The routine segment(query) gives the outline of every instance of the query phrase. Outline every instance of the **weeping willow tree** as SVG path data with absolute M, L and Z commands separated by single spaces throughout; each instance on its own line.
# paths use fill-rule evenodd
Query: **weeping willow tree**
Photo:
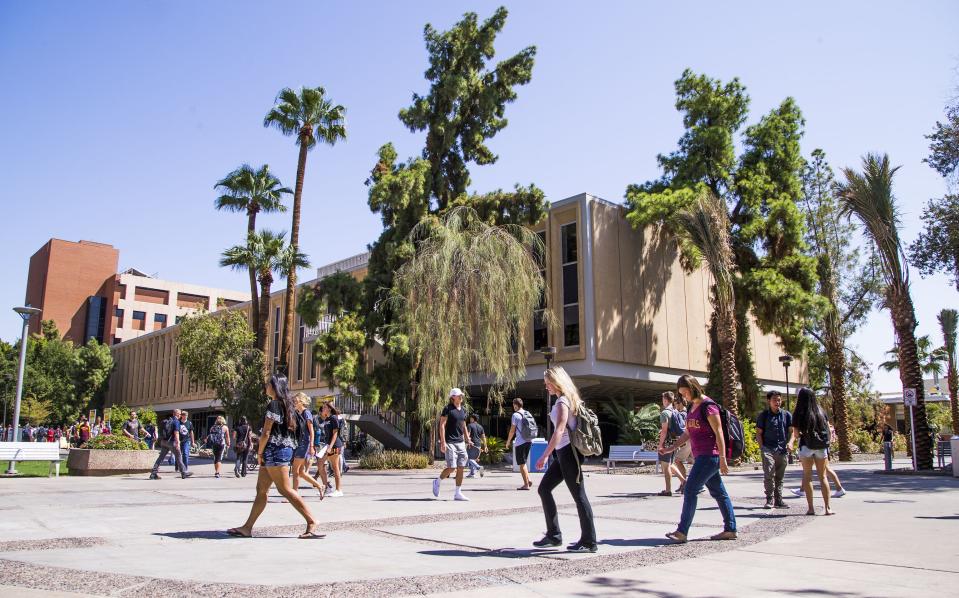
M 422 422 L 432 421 L 451 387 L 464 386 L 471 372 L 489 375 L 494 381 L 491 400 L 502 402 L 502 393 L 512 389 L 525 372 L 528 324 L 546 290 L 537 256 L 546 254 L 539 237 L 527 228 L 513 225 L 494 226 L 484 223 L 472 208 L 459 207 L 449 210 L 443 217 L 423 219 L 411 232 L 411 239 L 417 247 L 416 254 L 396 271 L 391 303 L 408 337 L 413 359 L 421 374 L 415 406 Z

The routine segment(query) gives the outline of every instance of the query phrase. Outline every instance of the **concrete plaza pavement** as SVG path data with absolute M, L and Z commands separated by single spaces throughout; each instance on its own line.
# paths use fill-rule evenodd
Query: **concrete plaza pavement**
M 235 479 L 228 464 L 223 478 L 214 480 L 210 463 L 194 464 L 195 477 L 184 481 L 167 472 L 161 481 L 149 481 L 145 475 L 101 478 L 0 479 L 0 595 L 134 596 L 159 585 L 177 594 L 291 596 L 458 594 L 472 588 L 507 589 L 516 596 L 605 596 L 647 593 L 660 596 L 743 596 L 779 594 L 845 596 L 925 596 L 952 592 L 959 579 L 959 480 L 945 477 L 875 475 L 880 464 L 853 463 L 835 466 L 850 494 L 834 501 L 835 517 L 805 517 L 805 499 L 787 498 L 790 510 L 762 510 L 762 472 L 740 471 L 725 478 L 736 508 L 741 538 L 730 543 L 705 540 L 721 529 L 721 516 L 708 494 L 702 494 L 690 544 L 671 546 L 662 535 L 674 529 L 683 499 L 654 496 L 663 486 L 660 474 L 605 474 L 605 468 L 588 468 L 586 485 L 594 507 L 600 550 L 593 556 L 532 548 L 545 527 L 537 493 L 517 491 L 518 475 L 498 470 L 465 482 L 469 502 L 452 501 L 452 481 L 445 481 L 439 501 L 429 492 L 435 471 L 387 472 L 352 471 L 344 477 L 344 497 L 320 500 L 312 488 L 302 491 L 319 523 L 320 540 L 298 540 L 303 519 L 274 491 L 252 539 L 230 538 L 223 531 L 244 521 L 250 508 L 254 478 Z M 564 485 L 555 490 L 566 542 L 578 539 L 576 510 Z M 787 486 L 798 486 L 799 468 L 793 465 L 787 473 Z

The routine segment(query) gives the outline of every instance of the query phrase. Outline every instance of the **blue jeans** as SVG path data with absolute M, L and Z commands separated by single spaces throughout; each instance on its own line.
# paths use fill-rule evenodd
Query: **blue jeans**
M 189 467 L 189 460 L 191 444 L 190 441 L 181 441 L 181 452 L 184 466 L 187 470 Z
M 719 456 L 702 455 L 695 457 L 694 463 L 688 475 L 684 489 L 684 498 L 680 522 L 677 528 L 682 534 L 687 535 L 697 507 L 698 492 L 705 486 L 710 494 L 717 502 L 724 521 L 724 531 L 736 532 L 736 522 L 732 503 L 722 481 L 719 469 Z

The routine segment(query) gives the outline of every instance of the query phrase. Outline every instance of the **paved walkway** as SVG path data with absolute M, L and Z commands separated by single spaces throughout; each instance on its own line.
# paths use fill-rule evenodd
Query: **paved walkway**
M 227 537 L 223 530 L 242 523 L 249 509 L 254 479 L 212 478 L 212 465 L 195 465 L 196 477 L 184 481 L 169 474 L 152 483 L 144 477 L 0 479 L 0 595 L 140 596 L 156 583 L 177 595 L 339 596 L 453 594 L 474 588 L 505 586 L 516 596 L 603 596 L 645 592 L 660 596 L 741 596 L 782 594 L 845 596 L 925 596 L 952 593 L 959 579 L 959 480 L 943 477 L 882 476 L 871 473 L 880 465 L 860 463 L 836 467 L 850 493 L 834 502 L 837 517 L 804 517 L 805 500 L 789 498 L 789 511 L 763 510 L 761 471 L 739 472 L 726 478 L 736 506 L 741 538 L 733 543 L 704 540 L 722 527 L 715 503 L 704 494 L 690 538 L 696 540 L 682 546 L 668 545 L 662 535 L 676 526 L 682 499 L 657 497 L 663 479 L 657 475 L 606 475 L 605 469 L 588 472 L 586 483 L 595 511 L 600 550 L 595 556 L 532 549 L 545 526 L 536 492 L 517 492 L 518 476 L 504 471 L 466 482 L 470 502 L 452 502 L 452 483 L 446 481 L 439 501 L 429 493 L 434 472 L 382 473 L 353 471 L 344 478 L 345 497 L 319 501 L 315 490 L 303 491 L 325 537 L 317 540 L 296 540 L 304 525 L 298 515 L 274 493 L 252 540 Z M 567 491 L 562 486 L 556 492 L 566 541 L 578 538 L 577 516 Z M 797 486 L 798 467 L 789 469 L 788 485 Z

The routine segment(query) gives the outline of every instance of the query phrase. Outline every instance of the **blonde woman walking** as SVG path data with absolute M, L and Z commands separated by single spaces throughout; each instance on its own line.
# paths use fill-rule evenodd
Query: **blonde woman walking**
M 308 408 L 311 399 L 304 393 L 298 392 L 293 398 L 295 408 L 297 416 L 297 447 L 293 453 L 292 470 L 292 484 L 293 490 L 298 492 L 300 479 L 304 480 L 319 491 L 321 501 L 324 497 L 325 490 L 316 479 L 308 474 L 310 460 L 314 454 L 313 440 L 314 434 L 312 414 Z
M 544 474 L 538 489 L 546 519 L 547 531 L 541 540 L 533 542 L 534 546 L 542 548 L 561 546 L 562 540 L 556 504 L 552 492 L 561 482 L 565 482 L 575 502 L 580 522 L 581 532 L 579 540 L 566 548 L 571 552 L 593 553 L 597 551 L 596 535 L 592 510 L 585 489 L 581 468 L 584 457 L 576 452 L 570 442 L 570 430 L 576 430 L 577 416 L 582 402 L 577 389 L 566 371 L 560 365 L 546 370 L 543 381 L 549 394 L 557 397 L 550 414 L 554 430 L 545 451 L 536 464 L 537 469 L 543 468 L 551 454 L 555 451 L 558 458 L 553 460 Z
M 213 454 L 215 473 L 215 478 L 221 478 L 221 472 L 222 460 L 230 445 L 230 440 L 229 431 L 226 425 L 226 419 L 222 416 L 218 416 L 214 424 L 211 428 L 206 439 L 206 443 L 211 449 Z

